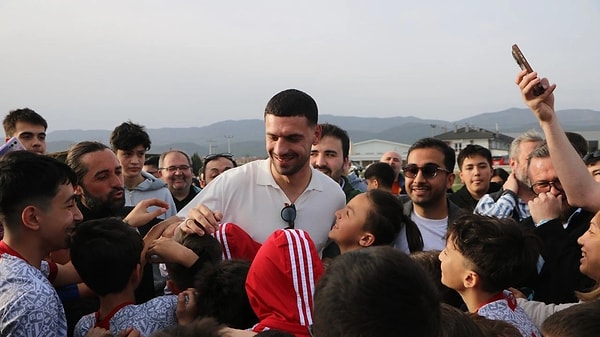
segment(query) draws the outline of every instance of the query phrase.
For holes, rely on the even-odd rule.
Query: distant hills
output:
[[[481,114],[452,122],[414,117],[390,117],[386,118],[368,117],[353,117],[326,115],[319,115],[321,124],[326,122],[337,125],[347,130],[353,142],[377,139],[409,144],[421,138],[439,134],[467,125],[492,130],[498,129],[499,133],[512,134],[519,133],[532,128],[539,130],[539,124],[528,109],[511,108],[506,110]],[[151,153],[161,153],[167,150],[177,148],[190,154],[197,153],[202,156],[210,152],[228,152],[228,140],[232,151],[237,157],[248,156],[265,156],[264,123],[262,119],[230,120],[215,123],[204,127],[148,129],[152,142]],[[48,152],[64,151],[77,142],[85,140],[95,140],[108,144],[111,130],[60,130],[51,132],[47,136]],[[564,129],[568,131],[600,131],[600,111],[584,109],[570,109],[557,112]]]

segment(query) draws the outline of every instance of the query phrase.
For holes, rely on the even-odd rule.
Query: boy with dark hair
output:
[[[57,273],[60,266],[43,260],[52,250],[67,248],[69,235],[83,216],[76,206],[74,188],[77,182],[76,174],[66,165],[50,157],[42,156],[26,151],[17,151],[6,154],[0,161],[0,221],[5,227],[4,237],[0,243],[0,336],[24,336],[29,334],[39,336],[67,336],[67,325],[64,310],[60,300],[49,279],[58,285],[63,272]]]
[[[482,196],[489,193],[495,192],[501,189],[501,185],[491,182],[492,172],[492,156],[490,150],[479,145],[469,144],[460,151],[457,158],[457,162],[459,167],[459,175],[464,186],[447,197],[454,203],[461,208],[469,212],[473,212],[477,203]]]
[[[71,242],[71,260],[82,279],[100,298],[100,307],[98,311],[87,315],[81,318],[75,327],[74,336],[85,336],[88,331],[95,326],[109,330],[115,335],[129,327],[135,328],[144,336],[177,323],[175,312],[177,305],[177,296],[159,296],[143,304],[135,305],[135,291],[142,277],[142,264],[143,239],[135,229],[127,225],[120,218],[105,218],[83,222],[76,227]]]
[[[517,286],[527,278],[536,267],[539,254],[538,240],[532,233],[528,232],[511,219],[501,219],[472,214],[458,218],[448,229],[446,247],[439,255],[442,273],[442,283],[458,292],[464,300],[469,312],[489,318],[507,321],[520,330],[524,337],[541,336],[540,332],[522,308],[518,306],[516,300],[510,291],[505,290],[512,286]]]
[[[213,317],[220,323],[236,329],[248,329],[259,321],[251,306],[245,288],[245,284],[251,262],[242,260],[224,260],[218,264],[202,269],[197,275],[195,285],[197,295],[196,300],[198,312],[198,317]]]
[[[395,173],[392,167],[388,164],[384,162],[378,162],[370,164],[365,170],[364,175],[367,184],[367,190],[376,189],[381,189],[385,191],[392,192],[392,186],[396,177]]]
[[[37,153],[42,154],[46,153],[46,131],[48,126],[45,119],[34,111],[28,108],[24,108],[11,111],[7,114],[3,122],[5,133],[5,142],[13,137],[17,137],[26,150]]]
[[[145,154],[150,148],[151,142],[148,134],[142,126],[129,121],[116,127],[111,134],[110,139],[110,144],[118,159],[122,167],[125,187],[125,206],[134,206],[143,200],[154,198],[167,202],[169,206],[165,214],[159,217],[165,219],[176,214],[177,210],[171,194],[165,182],[142,170],[145,160]],[[151,206],[150,211],[154,210]]]
[[[387,246],[377,246],[353,251],[336,257],[318,283],[314,294],[314,323],[312,330],[314,336],[325,337],[372,337],[387,336],[393,331],[403,331],[394,335],[430,337],[437,337],[440,326],[440,302],[433,284],[420,266],[401,251]]]

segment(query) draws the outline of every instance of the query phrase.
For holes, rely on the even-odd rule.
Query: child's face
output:
[[[600,278],[600,218],[599,213],[591,220],[589,228],[583,235],[579,237],[577,242],[581,245],[581,249],[582,255],[580,261],[580,271],[584,274],[598,282]]]
[[[442,275],[441,280],[442,284],[452,289],[459,291],[464,289],[464,280],[468,273],[472,271],[468,266],[470,265],[469,261],[457,250],[451,237],[449,237],[446,242],[446,247],[440,252],[439,259],[441,262],[441,271]]]
[[[371,205],[365,193],[363,193],[356,196],[342,209],[335,212],[336,220],[334,225],[329,233],[329,238],[336,242],[342,251],[349,250],[346,248],[358,247],[360,239],[365,232],[364,227]]]

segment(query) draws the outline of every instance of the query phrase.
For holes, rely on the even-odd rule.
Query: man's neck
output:
[[[171,190],[171,193],[173,197],[179,201],[181,201],[185,199],[189,194],[191,189],[191,185],[189,188],[182,190]]]
[[[292,175],[282,175],[276,172],[276,171],[271,163],[270,167],[271,173],[275,181],[278,185],[283,191],[291,202],[294,203],[298,197],[302,194],[308,185],[311,179],[312,175],[312,170],[308,164],[299,171]]]
[[[440,220],[448,217],[449,212],[447,200],[446,198],[443,198],[434,205],[430,204],[426,206],[423,206],[413,203],[413,209],[415,213],[424,218],[434,220]]]
[[[124,177],[124,184],[128,189],[132,189],[136,187],[146,179],[140,174],[141,175],[138,175],[130,177]]]

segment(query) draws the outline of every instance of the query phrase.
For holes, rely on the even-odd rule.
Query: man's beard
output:
[[[114,198],[114,194],[123,190],[114,190],[110,192],[106,199],[100,198],[92,197],[87,190],[83,187],[82,203],[91,211],[96,214],[101,214],[107,216],[119,216],[123,209],[125,204],[125,200],[124,195],[122,198],[116,199]]]

